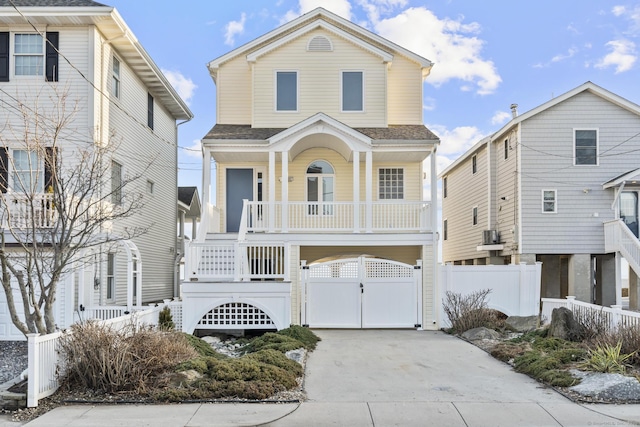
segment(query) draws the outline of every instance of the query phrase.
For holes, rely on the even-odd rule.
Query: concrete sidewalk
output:
[[[510,426],[613,426],[640,425],[640,405],[578,405],[496,360],[473,345],[439,332],[383,330],[315,331],[323,340],[307,362],[305,386],[309,401],[299,404],[218,404],[75,406],[60,407],[25,425],[28,427],[159,426],[177,427],[270,425],[275,427],[340,425],[345,426]],[[0,427],[18,427],[17,423],[3,424],[0,417]]]

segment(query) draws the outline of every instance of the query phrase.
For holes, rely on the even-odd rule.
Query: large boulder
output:
[[[561,307],[553,309],[551,319],[548,335],[549,336],[571,341],[581,341],[584,337],[586,332],[584,326],[577,322],[574,317],[572,311],[564,307]]]
[[[461,334],[461,337],[469,341],[488,340],[496,340],[500,339],[501,335],[500,333],[494,330],[483,327],[477,327],[479,328],[474,328],[467,331]]]
[[[539,320],[538,316],[509,316],[505,321],[506,325],[507,325],[512,329],[517,332],[527,332],[537,329]]]

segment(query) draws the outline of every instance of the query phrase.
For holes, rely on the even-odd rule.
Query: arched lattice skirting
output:
[[[276,327],[270,317],[262,310],[250,304],[239,302],[231,302],[219,306],[206,313],[198,323],[195,329],[216,329],[235,328],[241,326],[247,329],[275,329]]]

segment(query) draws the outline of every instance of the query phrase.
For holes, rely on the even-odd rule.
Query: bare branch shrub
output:
[[[502,323],[498,312],[488,308],[486,298],[491,293],[491,289],[482,289],[466,295],[447,291],[443,303],[445,313],[450,321],[452,332],[461,333],[477,327],[497,328]]]
[[[131,325],[120,330],[116,330],[95,320],[80,324],[75,324],[61,337],[59,349],[65,369],[64,380],[69,387],[77,387],[110,393],[129,391],[143,393],[151,388],[159,375],[183,362],[198,356],[197,352],[189,344],[182,334],[177,332],[156,331],[151,327],[135,327]]]
[[[600,337],[607,335],[609,330],[609,322],[603,310],[598,311],[588,310],[574,310],[572,311],[575,320],[584,327],[584,334],[582,339],[588,341],[596,340]]]

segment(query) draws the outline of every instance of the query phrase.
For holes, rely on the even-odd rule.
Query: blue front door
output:
[[[253,200],[253,169],[226,169],[226,232],[238,232],[239,230],[243,205],[243,199]]]

